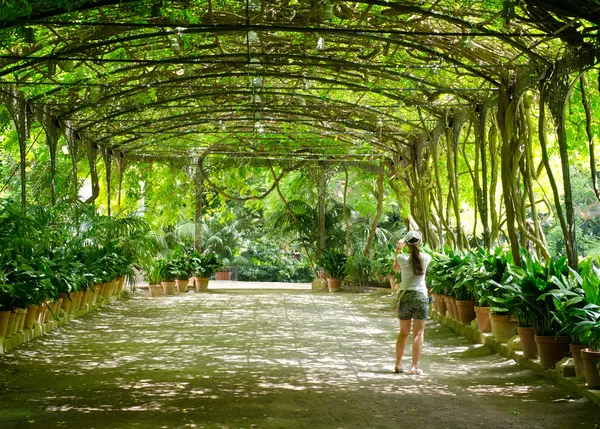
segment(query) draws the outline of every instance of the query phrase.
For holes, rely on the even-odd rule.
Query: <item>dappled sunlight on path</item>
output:
[[[394,342],[398,324],[382,295],[325,294],[308,291],[215,290],[205,294],[189,294],[149,299],[141,294],[75,321],[0,358],[0,428],[42,427],[99,428],[344,428],[441,427],[446,428],[495,427],[570,428],[600,422],[598,408],[583,399],[573,398],[569,393],[479,345],[473,345],[431,320],[427,324],[422,365],[424,377],[393,373]],[[404,364],[410,366],[410,349]]]

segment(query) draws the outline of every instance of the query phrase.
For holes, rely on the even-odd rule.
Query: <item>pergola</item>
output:
[[[73,160],[73,179],[77,188],[77,158],[84,149],[90,162],[94,200],[99,192],[96,159],[101,155],[107,167],[107,183],[111,180],[111,163],[118,163],[121,174],[127,162],[160,161],[194,164],[197,168],[197,184],[210,183],[209,168],[249,164],[280,168],[271,192],[282,174],[300,164],[326,170],[329,165],[355,165],[394,177],[402,175],[412,191],[411,208],[415,221],[433,238],[442,229],[458,245],[466,240],[459,223],[452,228],[449,217],[459,218],[456,161],[464,125],[472,124],[478,149],[478,166],[473,174],[486,245],[498,232],[489,206],[487,175],[493,163],[501,172],[508,233],[513,249],[520,244],[516,233],[538,242],[537,228],[529,231],[520,210],[514,177],[529,175],[533,167],[514,162],[525,137],[524,114],[518,109],[531,107],[527,91],[540,92],[540,106],[548,106],[557,126],[564,186],[566,220],[558,206],[571,266],[576,258],[565,122],[565,103],[580,73],[594,66],[600,57],[600,4],[595,0],[456,1],[452,0],[397,1],[367,0],[354,1],[188,0],[71,0],[59,2],[34,0],[6,2],[0,8],[0,101],[11,111],[20,139],[23,208],[26,202],[25,181],[26,142],[32,122],[39,121],[46,133],[54,171],[58,138],[66,136]],[[438,173],[430,171],[440,156],[445,158],[451,187],[442,196]],[[494,127],[500,137],[496,153],[487,149]],[[545,119],[545,108],[540,108],[540,125]],[[441,153],[439,140],[444,138],[446,150]]]

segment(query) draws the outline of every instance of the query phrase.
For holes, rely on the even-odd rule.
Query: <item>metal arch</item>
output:
[[[328,84],[336,84],[364,91],[368,91],[393,100],[400,101],[406,101],[403,97],[381,91],[374,91],[367,86],[336,79],[323,78],[311,75],[300,75],[277,72],[261,72],[260,77],[273,77],[287,79],[303,79],[313,81],[317,81]],[[147,85],[141,84],[137,87],[123,91],[111,93],[101,98],[94,103],[84,104],[76,108],[57,115],[57,119],[62,119],[69,118],[69,115],[89,107],[96,107],[99,102],[111,99],[123,98],[126,95],[135,94],[148,89]],[[162,84],[177,82],[183,82],[191,80],[231,77],[245,77],[254,75],[247,72],[229,72],[189,76],[164,80],[152,85],[158,87]],[[182,96],[165,99],[146,105],[147,106],[181,100],[182,99],[191,98],[200,93],[195,93]],[[432,83],[426,81],[412,78],[420,82],[425,82],[433,90],[445,93],[449,93],[457,95],[455,90],[439,87]],[[140,111],[139,107],[120,112],[126,113]],[[436,109],[430,108],[433,113],[440,113]],[[278,92],[278,94],[287,94],[282,92]],[[100,123],[101,119],[96,122]]]
[[[213,119],[206,119],[195,121],[190,121],[183,123],[173,123],[169,121],[174,118],[168,118],[169,124],[168,126],[157,131],[157,134],[161,134],[171,130],[175,130],[180,128],[202,124],[208,123]],[[305,125],[307,125],[313,128],[322,129],[329,129],[318,122],[306,124],[306,122],[289,119],[282,119],[280,120],[274,120],[270,122],[287,122]],[[118,149],[124,145],[143,138],[143,136],[139,136],[120,142],[118,145],[110,146],[114,149]],[[368,143],[370,145],[378,146],[387,151],[396,152],[394,148],[373,141]],[[117,134],[102,137],[102,138],[95,140],[96,143],[123,134],[115,133]],[[363,128],[350,125],[356,125],[351,123],[348,128],[366,131],[370,131]],[[356,141],[347,141],[354,146],[356,145]],[[256,122],[254,119],[248,118],[245,120]],[[239,122],[241,119],[234,119],[229,120]],[[287,133],[280,131],[276,132],[284,135]],[[341,121],[337,122],[346,125],[346,123]],[[308,117],[318,118],[316,116],[312,115]],[[163,141],[168,140],[165,137]],[[236,132],[232,132],[234,135]]]
[[[161,134],[173,130],[185,127],[209,123],[214,119],[205,119],[196,121],[178,122],[171,122],[176,118],[184,116],[188,118],[192,118],[196,116],[201,116],[201,113],[195,114],[185,114],[177,115],[159,120],[153,122],[155,123],[163,121],[168,123],[166,127],[157,130],[157,134]],[[139,128],[143,125],[137,125],[134,127],[129,127],[128,129],[102,136],[101,138],[95,140],[96,143],[112,138],[116,136],[123,135],[123,131],[127,131],[135,134],[134,130]],[[351,129],[371,132],[375,132],[359,126],[355,123],[344,121],[337,121],[336,123],[344,125]],[[315,123],[307,123],[301,120],[287,119],[281,119],[277,120],[272,120],[269,122],[288,122],[298,124],[308,125],[311,127],[315,127]],[[225,117],[224,121],[248,121],[257,122],[257,120],[250,118],[238,118],[226,119]],[[393,148],[373,142],[368,143],[379,146],[385,149],[395,152]],[[326,127],[317,121],[316,128],[320,128],[325,129]],[[313,115],[303,115],[311,118],[320,119],[320,117]],[[138,138],[125,141],[128,142],[136,140]],[[352,145],[356,145],[356,141],[352,141]],[[285,132],[278,131],[278,133],[285,134]],[[276,111],[274,114],[283,113]],[[323,122],[331,122],[327,120]],[[390,140],[395,141],[395,139]]]
[[[154,102],[144,106],[146,108],[157,106],[178,100],[195,99],[225,94],[230,95],[236,94],[245,95],[249,95],[253,93],[251,89],[241,90],[233,91],[224,91],[224,90],[205,93],[200,93],[188,94],[175,99],[171,99]],[[422,127],[380,111],[362,106],[358,107],[354,104],[335,99],[334,109],[338,105],[346,105],[353,110],[358,111],[368,111],[375,114],[393,118],[401,123],[406,123],[415,128],[422,129]],[[113,119],[124,114],[139,112],[143,108],[139,107],[118,111],[112,114],[79,127],[80,132],[90,128],[109,119]],[[261,94],[266,94],[280,96],[297,96],[297,94],[285,92],[267,91],[262,91]],[[149,119],[135,126],[140,127],[157,122],[157,119]],[[308,99],[315,99],[321,101],[320,97],[313,95],[306,95],[302,94],[301,96]],[[176,116],[181,116],[190,115],[189,111]],[[170,117],[160,119],[163,120],[170,120]],[[72,121],[77,122],[76,118],[70,118]],[[255,107],[251,110],[259,110],[259,108]],[[118,131],[112,134],[117,135]]]
[[[215,33],[227,33],[242,32],[251,30],[266,31],[283,31],[291,33],[317,32],[321,34],[338,34],[342,33],[351,35],[355,37],[375,40],[407,47],[438,56],[488,81],[496,86],[500,86],[499,82],[444,53],[420,44],[407,42],[392,37],[381,37],[369,34],[367,30],[346,30],[331,28],[298,27],[286,26],[237,25],[195,27],[184,28],[177,30],[163,31],[151,33],[136,34],[79,46],[54,53],[48,56],[38,57],[24,57],[24,63],[4,70],[0,70],[0,77],[25,69],[41,62],[64,59],[65,56],[82,52],[99,47],[103,47],[134,40],[148,39],[176,34]],[[393,33],[393,30],[386,33]],[[364,64],[353,62],[357,64]]]

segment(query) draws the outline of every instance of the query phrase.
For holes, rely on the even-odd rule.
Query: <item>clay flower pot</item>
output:
[[[203,292],[207,291],[209,282],[209,278],[200,278],[196,277],[194,280],[196,292]]]
[[[595,361],[600,360],[600,352],[587,349],[581,350],[581,352],[587,385],[588,389],[600,389],[600,375],[598,365]]]
[[[522,351],[525,358],[530,359],[538,359],[538,352],[537,345],[535,341],[535,328],[529,327],[517,327],[517,331],[520,338]]]
[[[163,288],[162,287],[160,284],[152,284],[150,285],[149,286],[149,296],[152,297],[157,297],[162,295]]]
[[[327,278],[328,291],[332,293],[339,292],[341,285],[341,279],[329,278]]]
[[[476,307],[475,305],[474,310],[476,314],[477,324],[478,328],[481,333],[491,333],[491,324],[489,316],[489,307]]]
[[[25,320],[25,327],[28,329],[32,329],[35,325],[38,307],[37,305],[27,305],[27,312]]]
[[[452,304],[452,300],[453,298],[449,296],[444,296],[444,298],[446,306],[446,314],[443,315],[446,316],[452,319],[454,319],[455,318],[454,313],[454,305]]]
[[[9,311],[0,311],[0,338],[3,338],[8,336],[7,331],[11,312]]]
[[[540,362],[541,366],[545,369],[553,369],[558,362],[567,355],[569,350],[570,338],[569,336],[560,336],[556,337],[552,336],[539,336],[535,335],[535,341],[537,345]]]
[[[189,279],[178,279],[175,281],[176,283],[177,292],[182,293],[188,292],[187,291],[187,287],[189,283]]]
[[[458,320],[461,324],[470,325],[471,321],[475,319],[476,315],[474,309],[474,300],[456,300],[456,304],[458,312]]]
[[[445,295],[441,294],[437,294],[436,297],[436,301],[438,301],[438,313],[443,316],[446,316],[447,310],[445,298]]]
[[[510,318],[506,315],[499,315],[491,314],[489,315],[491,323],[492,334],[497,342],[501,343],[505,343],[509,341],[517,332],[517,323],[515,319]]]
[[[587,346],[581,345],[570,344],[569,348],[572,356],[575,369],[576,377],[577,379],[585,381],[586,380],[583,359],[581,353]]]
[[[163,293],[166,295],[174,295],[176,290],[176,284],[173,280],[173,282],[162,282],[161,284],[163,288]]]

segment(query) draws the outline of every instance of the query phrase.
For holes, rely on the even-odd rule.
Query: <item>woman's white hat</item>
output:
[[[420,244],[422,240],[421,234],[417,231],[410,231],[405,235],[404,240],[405,243],[414,244]]]

